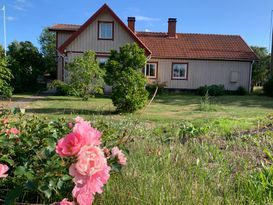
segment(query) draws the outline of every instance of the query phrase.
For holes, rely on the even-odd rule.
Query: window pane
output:
[[[156,65],[152,64],[150,66],[150,76],[155,77],[155,66]]]
[[[146,67],[146,76],[149,76],[149,72],[150,64],[147,64]]]
[[[173,64],[173,77],[176,78],[186,78],[187,66],[187,64]]]
[[[99,33],[100,31],[99,36],[101,38],[108,39],[112,39],[112,23],[99,23],[99,30],[100,28]]]

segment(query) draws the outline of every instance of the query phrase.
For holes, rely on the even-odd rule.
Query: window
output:
[[[188,63],[173,63],[172,66],[172,79],[185,80],[187,80],[188,74]]]
[[[114,26],[114,22],[105,22],[99,21],[98,24],[98,39],[101,40],[113,40]]]
[[[145,76],[147,76],[149,78],[153,79],[157,78],[157,63],[147,63],[145,69],[144,67],[144,72],[143,72]]]
[[[237,83],[239,80],[239,72],[235,71],[233,71],[231,72],[230,81],[232,83]]]
[[[108,60],[108,57],[97,57],[97,62],[98,62],[100,66],[104,66]]]

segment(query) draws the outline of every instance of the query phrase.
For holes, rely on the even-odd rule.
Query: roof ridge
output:
[[[199,35],[214,36],[229,36],[238,37],[242,37],[238,34],[214,34],[198,33],[182,33],[179,32],[175,34],[182,35]],[[137,35],[138,33],[143,34],[167,34],[167,32],[163,32],[149,31],[136,31]]]

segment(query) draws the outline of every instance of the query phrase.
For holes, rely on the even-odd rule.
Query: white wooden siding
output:
[[[82,51],[93,50],[97,52],[109,52],[112,50],[118,50],[121,46],[126,44],[128,43],[132,43],[135,41],[129,35],[114,19],[108,12],[106,12],[97,17],[95,21],[84,30],[67,48],[66,50],[69,51]],[[114,21],[114,40],[98,40],[98,21]]]
[[[149,61],[154,62],[158,62],[158,80],[161,82],[166,82],[167,85],[166,88],[179,89],[196,89],[204,85],[220,84],[224,85],[226,89],[231,90],[236,90],[239,86],[243,86],[247,91],[249,87],[249,79],[251,64],[250,62],[226,61],[200,60],[188,60],[166,59],[153,59],[153,58]],[[189,63],[188,68],[188,80],[172,80],[172,63],[174,62]],[[238,82],[231,82],[231,72],[238,72]]]

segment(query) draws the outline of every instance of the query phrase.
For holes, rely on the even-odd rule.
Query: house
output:
[[[227,90],[235,90],[242,85],[245,89],[250,90],[252,68],[253,62],[258,60],[257,56],[240,36],[232,35],[199,34],[181,33],[176,33],[176,26],[177,20],[174,18],[168,18],[168,32],[141,32],[135,31],[135,17],[129,17],[127,26],[112,10],[106,3],[82,25],[61,24],[57,24],[50,27],[50,31],[56,32],[57,39],[58,65],[58,80],[65,80],[66,74],[65,65],[73,60],[73,58],[80,55],[87,50],[95,50],[98,61],[102,63],[106,62],[111,50],[116,50],[128,43],[137,43],[140,47],[144,49],[147,57],[147,63],[144,69],[144,73],[149,79],[161,82],[166,82],[166,88],[171,89],[196,89],[204,85],[220,84],[224,85]]]

